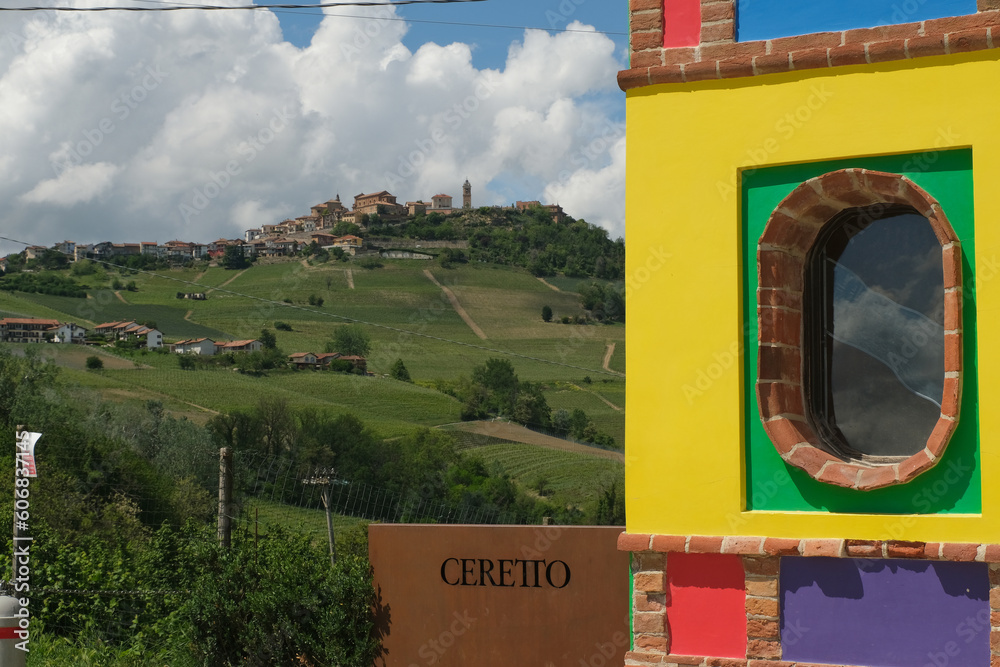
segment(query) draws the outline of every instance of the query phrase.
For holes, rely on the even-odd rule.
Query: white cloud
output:
[[[47,204],[63,207],[69,207],[82,203],[86,203],[108,191],[119,168],[106,162],[69,167],[56,178],[40,182],[29,192],[21,196],[21,201],[32,204]]]
[[[277,20],[268,12],[188,12],[153,14],[122,13],[47,16],[31,22],[0,15],[0,106],[0,130],[6,141],[0,168],[0,213],[11,232],[32,243],[49,244],[68,236],[79,241],[234,237],[247,227],[307,213],[310,206],[339,194],[349,205],[354,194],[388,189],[404,201],[444,192],[458,197],[465,177],[473,183],[474,205],[508,203],[516,198],[561,203],[570,215],[609,227],[612,237],[623,234],[624,143],[608,133],[620,115],[621,100],[614,78],[622,64],[611,40],[597,34],[528,31],[512,46],[502,69],[476,69],[469,43],[425,44],[412,52],[402,44],[406,23],[327,15],[309,46],[301,50],[282,40]],[[351,14],[392,17],[393,8],[351,9]]]

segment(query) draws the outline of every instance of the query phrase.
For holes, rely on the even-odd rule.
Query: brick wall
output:
[[[701,39],[698,47],[663,48],[664,0],[630,0],[630,69],[619,72],[619,87],[626,90],[646,85],[753,76],[798,70],[865,64],[1000,48],[1000,0],[979,0],[977,14],[894,25],[736,43],[735,38],[735,0],[701,0]]]

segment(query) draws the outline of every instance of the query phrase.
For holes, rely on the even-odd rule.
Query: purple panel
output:
[[[881,667],[933,667],[990,665],[990,618],[988,569],[987,564],[919,561],[788,557],[780,559],[782,660]]]

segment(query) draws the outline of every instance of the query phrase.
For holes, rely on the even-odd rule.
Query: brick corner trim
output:
[[[961,399],[962,314],[961,250],[959,240],[938,201],[905,176],[861,169],[844,169],[818,176],[799,185],[773,211],[760,238],[757,251],[758,367],[756,392],[762,424],[776,450],[787,464],[797,467],[819,482],[864,491],[907,483],[939,462],[958,423]],[[804,381],[803,288],[807,257],[822,227],[843,210],[858,207],[878,208],[893,205],[906,205],[928,220],[941,246],[944,281],[944,392],[939,419],[923,448],[911,457],[889,463],[876,463],[840,456],[826,449],[807,416]]]
[[[746,557],[748,563],[762,563],[764,559],[786,556],[893,559],[912,559],[961,562],[980,562],[1000,565],[1000,544],[933,542],[888,540],[805,538],[806,539],[756,536],[723,536],[635,534],[625,532],[618,537],[618,550],[631,552],[642,559],[651,555],[672,553],[731,554]],[[633,548],[642,544],[649,545],[640,549]]]
[[[700,45],[693,47],[663,48],[663,3],[652,0],[630,0],[630,68],[618,73],[618,85],[624,91],[648,85],[683,83],[707,80],[757,76],[799,70],[870,64],[1000,48],[1000,0],[980,0],[975,14],[909,23],[744,42],[735,42],[735,0],[701,0],[702,20]]]

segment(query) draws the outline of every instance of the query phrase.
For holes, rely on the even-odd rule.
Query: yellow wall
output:
[[[626,428],[627,531],[633,533],[781,536],[971,542],[1000,541],[1000,486],[990,483],[1000,471],[1000,445],[995,406],[1000,404],[1000,279],[1000,225],[993,219],[1000,210],[1000,60],[995,51],[876,65],[637,89],[627,95],[628,150],[627,175],[628,414]],[[727,364],[727,356],[740,345],[744,314],[742,309],[739,169],[851,157],[908,153],[972,146],[976,211],[976,249],[981,421],[982,515],[887,516],[744,511],[742,359]],[[699,397],[684,391],[710,368],[727,368]],[[793,123],[786,116],[800,113]]]

